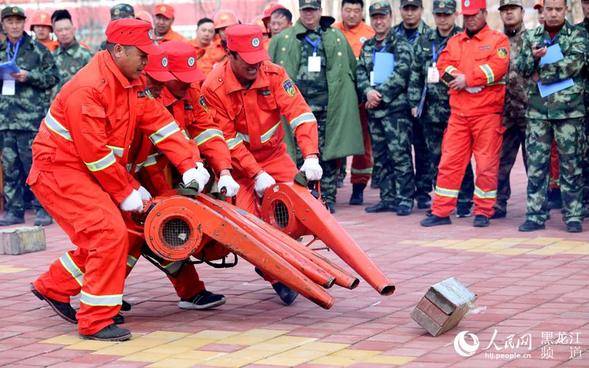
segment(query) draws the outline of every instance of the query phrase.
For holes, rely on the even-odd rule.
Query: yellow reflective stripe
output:
[[[127,264],[128,267],[133,268],[137,262],[137,258],[133,257],[132,255],[128,255]]]
[[[180,129],[176,122],[174,121],[171,122],[150,135],[149,138],[152,142],[152,143],[157,145],[158,144],[173,134],[179,131],[180,131]]]
[[[480,188],[475,186],[474,195],[482,199],[491,199],[496,198],[497,191],[495,190],[488,191],[486,192],[481,189]]]
[[[218,137],[219,138],[224,139],[223,133],[221,130],[215,129],[206,129],[196,137],[194,139],[198,146],[206,142],[211,139]]]
[[[163,265],[163,268],[168,269],[178,265],[179,263],[180,265],[184,262],[182,261],[174,261],[176,262],[171,262],[165,265]]]
[[[94,306],[114,306],[122,304],[122,294],[106,295],[95,295],[82,291],[80,297],[80,303],[83,303],[87,305]]]
[[[494,82],[495,80],[494,74],[493,71],[488,64],[483,64],[479,66],[485,75],[487,80],[487,84],[490,84]]]
[[[249,143],[250,143],[250,139],[248,135],[243,133],[237,132],[236,136],[241,138],[244,142]]]
[[[119,157],[122,157],[124,154],[124,148],[110,145],[105,145],[109,148],[112,149],[115,155]]]
[[[261,143],[265,143],[270,140],[277,130],[281,123],[282,122],[279,122],[272,127],[266,132],[261,136]]]
[[[289,122],[290,126],[293,131],[299,126],[305,123],[316,122],[316,119],[313,113],[303,113]]]
[[[72,138],[68,130],[52,116],[50,110],[46,113],[45,119],[45,123],[48,128],[52,131],[68,141],[72,141]]]
[[[74,278],[77,283],[81,286],[83,285],[83,276],[84,274],[75,263],[71,258],[69,254],[67,253],[63,255],[58,259],[67,272]]]
[[[229,150],[233,150],[236,146],[242,143],[243,143],[243,139],[241,137],[237,136],[234,138],[233,138],[226,140]]]
[[[450,65],[445,68],[445,72],[450,74],[454,71],[458,70],[457,68],[451,65]]]
[[[351,174],[372,174],[373,170],[372,167],[371,168],[361,169],[357,169],[351,168]]]
[[[116,159],[113,151],[112,151],[107,154],[107,155],[100,159],[94,162],[88,163],[84,162],[90,171],[94,172],[106,169],[107,168],[116,162]]]
[[[155,165],[157,162],[158,157],[162,154],[158,153],[153,153],[155,154],[148,155],[146,159],[142,164],[142,167],[145,167]]]
[[[443,188],[436,186],[435,191],[434,191],[436,195],[446,197],[453,198],[457,198],[459,193],[459,190],[455,190],[451,189]]]

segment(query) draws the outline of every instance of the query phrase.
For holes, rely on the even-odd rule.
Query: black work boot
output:
[[[90,340],[107,341],[125,341],[131,339],[131,334],[129,330],[122,328],[118,327],[114,323],[91,335],[86,335],[80,334],[81,338]]]
[[[582,223],[579,221],[571,221],[567,223],[566,224],[566,231],[570,233],[580,233],[583,231],[582,227]]]
[[[420,222],[421,226],[426,227],[430,227],[444,225],[448,225],[452,223],[449,217],[440,217],[432,214],[432,215],[427,217]]]
[[[391,203],[387,203],[380,201],[375,205],[368,207],[364,208],[367,213],[372,213],[391,212],[396,212],[397,210],[398,209],[396,205]]]
[[[366,184],[353,184],[353,189],[351,197],[349,201],[350,206],[351,205],[362,205],[363,203],[363,194],[365,187],[366,189]]]
[[[545,228],[545,224],[543,223],[537,223],[530,220],[526,220],[523,224],[518,227],[518,231],[523,232],[529,232],[546,229]]]
[[[431,208],[431,198],[428,197],[430,196],[420,196],[416,198],[417,206],[418,209],[427,209]]]
[[[489,218],[483,215],[476,215],[473,221],[473,226],[476,227],[488,227],[490,224]]]
[[[225,304],[226,300],[224,296],[220,294],[215,294],[207,290],[203,290],[191,298],[187,299],[181,299],[178,304],[179,308],[189,310],[202,310],[209,309]]]
[[[18,216],[11,212],[6,212],[0,219],[0,226],[8,226],[17,224],[21,224],[25,223],[24,216],[25,215],[22,215]]]
[[[298,293],[287,286],[280,282],[275,282],[277,283],[272,284],[273,289],[280,298],[284,305],[290,305],[294,303],[299,294]]]
[[[121,307],[121,311],[130,311],[132,307],[130,303],[127,302],[123,299]]]
[[[53,223],[53,219],[51,217],[43,208],[39,208],[36,212],[36,218],[34,222],[34,226],[47,226],[52,224]]]
[[[505,218],[506,216],[506,210],[505,208],[495,207],[495,210],[493,216],[492,215],[491,219],[496,219]]]
[[[47,297],[43,295],[31,284],[30,287],[31,292],[38,298],[46,302],[53,309],[56,314],[68,322],[75,324],[77,324],[76,313],[75,309],[68,303],[60,302],[56,300]]]

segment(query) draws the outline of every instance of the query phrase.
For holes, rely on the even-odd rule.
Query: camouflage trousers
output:
[[[581,163],[585,148],[584,117],[575,119],[544,120],[538,119],[528,119],[526,131],[526,139],[528,170],[527,203],[527,219],[537,223],[543,223],[547,220],[548,211],[545,205],[550,173],[550,159],[551,143],[555,139],[560,159],[560,183],[563,208],[563,218],[565,223],[582,220],[583,181]]]
[[[522,119],[512,119],[511,123],[504,133],[499,167],[497,197],[495,207],[506,211],[507,203],[511,195],[510,174],[516,160],[520,145],[522,148],[524,165],[527,171],[527,160],[525,140],[526,132],[526,121],[523,117]]]
[[[372,141],[373,161],[379,165],[379,176],[380,198],[383,203],[412,207],[415,187],[414,180],[413,166],[411,154],[411,121],[405,113],[392,113],[382,117],[369,116],[369,128]]]
[[[589,113],[585,118],[585,151],[583,163],[583,179],[584,183],[583,194],[583,199],[585,215],[586,218],[589,218]]]
[[[430,193],[433,189],[434,175],[431,169],[432,167],[430,159],[430,155],[428,152],[424,134],[423,126],[419,119],[415,119],[411,117],[412,128],[411,143],[413,145],[415,173],[414,179],[416,188],[415,195],[415,199],[430,199]]]
[[[336,201],[338,170],[338,159],[328,160],[323,160],[320,153],[320,164],[323,171],[323,175],[320,182],[321,186],[321,194],[326,203],[335,203]],[[324,152],[327,120],[327,110],[322,110],[320,111],[313,111],[318,123],[319,151]]]
[[[25,131],[5,130],[0,132],[2,144],[2,159],[4,186],[4,196],[6,203],[5,210],[11,213],[18,217],[24,216],[26,191],[30,190],[26,184],[26,180],[32,164],[32,142],[37,133],[32,131]],[[32,197],[33,206],[38,210],[40,206],[38,201]]]
[[[427,121],[422,121],[423,131],[430,162],[434,186],[438,171],[438,166],[440,162],[442,151],[442,143],[444,131],[446,130],[447,124],[434,123]],[[458,197],[458,206],[472,206],[474,190],[474,172],[471,163],[469,163],[466,169]]]

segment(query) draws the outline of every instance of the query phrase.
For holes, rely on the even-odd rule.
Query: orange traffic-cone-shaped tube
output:
[[[293,183],[279,183],[265,190],[262,206],[262,218],[268,222],[288,233],[304,233],[306,229],[323,242],[351,267],[365,280],[382,295],[391,295],[395,289],[394,285],[365,253],[354,240],[341,226],[320,201],[310,194],[309,189],[305,186]]]

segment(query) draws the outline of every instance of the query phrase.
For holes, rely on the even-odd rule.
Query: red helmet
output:
[[[31,18],[30,26],[30,30],[32,30],[34,25],[35,26],[39,25],[42,26],[47,26],[51,28],[52,29],[51,17],[50,16],[47,12],[41,11],[36,11]]]
[[[237,16],[234,12],[230,10],[226,10],[222,9],[214,15],[214,25],[215,29],[225,28],[232,25],[239,24],[239,21]]]

